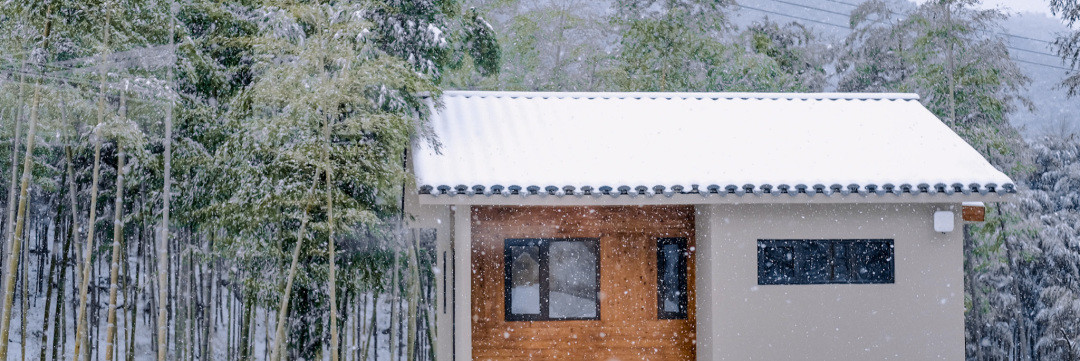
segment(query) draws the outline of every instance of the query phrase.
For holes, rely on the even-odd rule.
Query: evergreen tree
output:
[[[617,1],[613,23],[620,30],[620,38],[615,56],[617,70],[611,74],[611,80],[618,89],[626,91],[777,91],[800,90],[801,85],[793,75],[787,74],[777,61],[764,54],[757,54],[723,40],[725,33],[732,29],[724,12],[732,4],[725,1],[674,1],[628,0]]]
[[[1050,0],[1050,8],[1053,14],[1061,17],[1072,30],[1059,35],[1054,44],[1057,48],[1058,54],[1073,70],[1066,79],[1062,80],[1062,85],[1068,89],[1069,96],[1075,96],[1080,94],[1080,53],[1080,30],[1077,30],[1075,25],[1080,21],[1080,2],[1073,0]]]

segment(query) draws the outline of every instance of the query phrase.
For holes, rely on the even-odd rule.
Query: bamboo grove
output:
[[[434,296],[432,231],[408,228],[409,218],[402,210],[406,150],[411,141],[426,141],[425,120],[444,71],[477,62],[485,75],[496,71],[499,53],[485,21],[456,1],[235,2],[118,0],[78,1],[8,1],[0,10],[0,160],[3,191],[0,341],[0,360],[155,360],[431,359],[435,340],[429,304]]]

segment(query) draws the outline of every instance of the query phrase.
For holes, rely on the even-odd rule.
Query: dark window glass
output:
[[[856,248],[858,251],[856,255],[855,264],[858,264],[857,280],[864,283],[891,283],[893,279],[893,248],[892,244],[886,244],[882,242],[875,242],[871,243],[867,243],[862,247]]]
[[[894,264],[894,242],[890,239],[865,239],[861,240],[758,240],[758,283],[762,285],[780,284],[894,283],[895,279]]]
[[[765,279],[777,284],[789,283],[795,278],[795,254],[793,246],[782,244],[767,244],[763,245],[759,242],[758,254],[759,262],[758,268],[759,280]]]
[[[599,283],[599,249],[597,239],[507,239],[505,246],[505,316],[508,321],[539,320],[568,320],[599,319],[598,287]]]
[[[663,319],[687,319],[687,259],[689,255],[687,249],[687,242],[685,238],[660,238],[657,243],[658,295],[658,318]]]
[[[831,242],[824,241],[812,240],[805,243],[801,259],[804,263],[805,275],[808,283],[826,283],[831,279],[832,275],[831,260]]]

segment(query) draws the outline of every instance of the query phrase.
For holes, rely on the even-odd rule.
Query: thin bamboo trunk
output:
[[[118,154],[117,159],[116,192],[114,210],[112,253],[110,265],[110,281],[108,311],[107,318],[105,360],[113,361],[116,337],[116,314],[119,272],[119,268],[121,260],[121,247],[123,236],[123,200],[125,155],[123,145],[118,142],[116,146]],[[125,95],[121,94],[121,119],[125,118],[124,99]]]
[[[243,302],[241,305],[241,322],[239,335],[240,339],[240,360],[247,361],[251,360],[251,337],[253,300],[252,294],[253,290],[248,288],[243,291],[244,295],[242,296]],[[245,284],[251,284],[250,278]]]
[[[272,311],[268,308],[264,310],[264,323],[265,327],[264,340],[264,350],[263,359],[268,361],[269,357],[270,348],[271,318]]]
[[[177,270],[175,286],[176,285],[175,295],[180,297],[175,299],[175,310],[174,329],[173,333],[175,340],[176,359],[181,360],[188,360],[187,353],[189,346],[187,342],[188,316],[189,305],[190,299],[187,294],[189,282],[188,271],[189,258],[186,245],[188,241],[185,236],[182,226],[177,232],[176,253],[178,257],[176,268]]]
[[[396,360],[397,347],[398,343],[398,332],[400,328],[400,314],[397,306],[400,299],[400,289],[399,285],[400,281],[398,264],[400,263],[397,246],[396,244],[393,248],[391,285],[390,304],[391,311],[390,318],[388,352],[390,356],[391,360]],[[398,237],[402,237],[399,233]]]
[[[5,223],[5,232],[3,237],[0,241],[4,242],[0,248],[0,265],[5,264],[10,256],[10,249],[14,228],[16,211],[18,175],[18,148],[20,143],[22,111],[22,107],[25,79],[25,74],[21,74],[18,89],[16,107],[12,112],[14,115],[15,131],[11,151],[11,168],[7,208],[7,220]],[[4,285],[1,279],[0,286]],[[0,305],[1,311],[3,306]]]
[[[352,334],[350,324],[354,320],[349,317],[348,308],[352,303],[354,296],[349,292],[347,290],[343,298],[343,308],[345,311],[343,316],[342,329],[343,333],[342,338],[343,343],[341,353],[341,361],[349,361],[350,359],[351,352],[348,352]]]
[[[31,107],[31,118],[28,126],[25,157],[23,164],[24,168],[20,186],[19,198],[19,206],[15,215],[13,232],[10,236],[10,249],[5,249],[5,253],[9,258],[2,285],[5,289],[2,310],[3,315],[0,324],[0,360],[7,360],[8,342],[14,282],[18,272],[19,257],[23,235],[23,230],[26,214],[28,189],[33,161],[32,155],[35,138],[38,109],[40,98],[41,83],[39,79],[34,90],[34,96]],[[51,15],[54,5],[50,3],[46,15],[46,22],[43,34],[43,49],[48,50],[49,38],[51,31]],[[21,92],[22,82],[20,82],[20,96]]]
[[[411,241],[409,246],[410,252],[409,268],[410,276],[408,302],[408,314],[406,356],[406,360],[415,360],[417,328],[417,304],[419,301],[419,281],[418,258],[417,250],[418,246],[417,240],[418,236],[416,230],[410,230]]]
[[[139,267],[140,261],[143,259],[142,254],[144,237],[142,232],[135,232],[139,236],[136,248],[136,255],[135,276],[133,284],[131,288],[131,301],[128,338],[128,344],[125,361],[134,361],[135,346],[139,299],[138,300],[139,290],[141,286],[141,267]],[[145,222],[139,225],[145,226]]]
[[[10,258],[4,274],[4,283],[5,288],[2,319],[0,317],[0,341],[0,360],[7,360],[9,334],[15,277],[18,273],[19,257],[22,245],[28,199],[28,192],[33,162],[33,152],[38,114],[37,105],[40,101],[40,80],[34,91],[34,98],[31,109],[31,115],[27,133],[26,146],[19,196],[19,205],[16,216],[14,232],[11,244]]]
[[[946,74],[948,78],[950,117],[949,122],[957,125],[957,117],[955,90],[956,90],[955,80],[954,41],[948,38],[950,35],[948,29],[943,33],[946,37],[947,45],[946,51],[947,65]],[[946,29],[952,28],[951,12],[952,2],[947,0],[942,2],[945,7],[945,25]]]
[[[21,254],[23,264],[25,265],[21,268],[21,273],[22,277],[21,282],[21,291],[20,330],[20,361],[26,361],[26,347],[27,325],[27,316],[29,299],[28,292],[30,286],[28,276],[29,270],[29,247]]]
[[[56,309],[55,314],[54,321],[52,351],[52,359],[56,360],[58,356],[58,347],[61,331],[66,328],[65,319],[65,314],[63,310],[65,306],[63,288],[66,282],[66,273],[72,241],[75,237],[75,227],[74,222],[68,225],[69,229],[64,241],[62,258],[59,266],[60,272],[58,281],[56,285],[57,291]],[[45,360],[44,347],[40,360]],[[69,211],[74,215],[76,211],[74,208]],[[71,167],[69,162],[68,167]]]
[[[281,298],[275,336],[274,345],[271,351],[270,361],[279,361],[282,357],[284,350],[285,342],[285,331],[287,320],[288,309],[293,283],[298,266],[301,248],[303,242],[308,220],[308,213],[310,210],[310,206],[306,206],[301,218],[301,223],[297,233],[296,245],[294,247],[292,258],[286,281],[286,285]],[[313,177],[311,187],[307,193],[311,195],[318,183],[318,170]]]
[[[213,319],[214,311],[214,296],[215,284],[214,259],[210,256],[214,243],[216,234],[212,230],[207,242],[205,251],[207,255],[207,273],[203,276],[208,279],[206,294],[206,306],[204,310],[204,316],[205,320],[204,329],[204,340],[202,361],[207,361],[212,360],[213,345],[212,341],[214,336],[214,323]]]
[[[331,361],[338,361],[340,352],[338,335],[337,318],[336,288],[336,258],[334,233],[335,229],[333,209],[333,177],[330,153],[331,139],[331,121],[328,117],[324,126],[324,134],[326,145],[324,156],[326,183],[326,202],[329,232],[328,241],[329,283],[328,281],[330,311],[329,322],[331,341],[330,347]]]
[[[377,291],[373,291],[374,293],[372,297],[371,310],[370,312],[371,316],[371,321],[367,331],[364,336],[365,341],[360,354],[362,355],[361,359],[366,361],[370,353],[370,347],[372,343],[372,338],[377,337],[376,329],[378,309],[378,295]],[[376,338],[375,348],[377,349],[377,340]]]
[[[132,309],[136,302],[132,297],[132,286],[130,280],[132,280],[131,274],[129,242],[126,238],[122,246],[122,250],[123,258],[120,265],[122,274],[120,278],[122,281],[122,286],[120,293],[123,298],[124,309],[120,314],[124,316],[122,324],[125,330],[118,330],[119,336],[117,342],[117,349],[122,348],[127,352],[127,345],[131,339],[126,331],[129,327],[130,322],[133,316]],[[116,352],[114,360],[119,359],[120,352]]]
[[[229,297],[226,298],[227,305],[226,316],[227,314],[226,325],[226,348],[230,350],[234,350],[235,346],[233,342],[233,331],[234,325],[233,318],[235,305],[234,301],[235,295],[230,291]],[[235,359],[235,353],[229,353],[227,360],[231,360]],[[235,273],[233,273],[231,279],[235,279]]]
[[[429,358],[433,360],[435,359],[435,351],[438,349],[437,344],[438,341],[436,335],[437,331],[436,327],[435,314],[433,311],[436,307],[435,305],[429,303],[427,308],[422,309],[426,317],[427,325],[427,334],[429,350],[428,351]],[[435,299],[430,291],[430,285],[427,299],[431,300]]]
[[[356,321],[354,326],[357,329],[353,331],[352,342],[355,349],[356,356],[352,359],[359,361],[364,360],[367,356],[361,359],[363,344],[367,338],[361,338],[364,325],[364,320],[367,320],[367,300],[368,296],[366,292],[360,294],[360,303],[357,303],[356,308]]]
[[[1026,360],[1031,359],[1031,354],[1027,340],[1027,329],[1022,308],[1022,305],[1013,308],[1012,315],[1016,323],[1013,328],[1014,338],[1018,348],[1019,360]],[[1008,232],[1006,224],[1006,220],[1001,209],[1003,205],[999,204],[995,207],[999,222],[999,229],[1002,239],[1002,243],[1005,247],[1006,251],[1006,264],[1010,274],[1019,274],[1019,261],[1014,257],[1015,253],[1014,246],[1008,239]],[[1018,301],[1022,299],[1020,293],[1018,281],[1014,279],[1011,283],[1011,290]]]
[[[59,261],[58,256],[54,254],[49,267],[48,276],[48,286],[46,292],[45,306],[43,314],[42,329],[40,343],[40,351],[38,360],[45,360],[48,347],[48,333],[50,317],[50,309],[52,305],[53,288],[62,287],[54,283],[56,267]],[[58,205],[56,221],[56,227],[58,230],[61,226],[62,211]],[[60,303],[57,303],[57,308],[60,308]],[[54,322],[59,322],[57,318]],[[53,327],[58,329],[58,325]],[[65,241],[65,244],[69,243]]]
[[[68,145],[65,148],[65,156],[67,163],[67,181],[69,189],[68,194],[68,199],[70,203],[71,223],[71,230],[69,236],[69,242],[74,243],[78,238],[80,229],[78,225],[78,208],[76,199],[77,191],[77,187],[75,183],[72,146]],[[57,360],[59,356],[54,343],[53,359]],[[66,353],[66,342],[61,342],[62,353]],[[68,254],[65,250],[65,267],[68,263]],[[61,276],[63,280],[65,273],[62,269]],[[78,254],[76,244],[74,253]],[[71,266],[74,272],[75,266],[73,263]],[[64,282],[62,281],[60,287],[64,287]],[[75,287],[75,282],[72,282],[72,286]],[[66,331],[63,336],[66,340]],[[65,314],[64,322],[66,322],[66,313]],[[61,98],[62,108],[64,104]],[[65,293],[61,292],[60,297]]]
[[[170,223],[171,177],[171,153],[173,105],[171,99],[169,104],[166,108],[164,143],[164,178],[163,183],[161,236],[158,240],[157,253],[157,266],[159,287],[158,291],[157,344],[157,361],[165,361],[168,352],[167,343],[167,316],[168,309],[167,305],[168,279],[167,269],[168,249],[168,243],[170,236]],[[179,5],[174,1],[170,1],[170,19],[168,35],[170,47],[174,44],[175,33],[175,18]],[[172,89],[173,68],[174,64],[170,64],[167,68],[167,77],[168,87]],[[172,54],[175,56],[175,47]],[[175,61],[175,57],[170,60]]]
[[[108,31],[110,19],[109,12],[106,8],[104,26],[104,46],[101,54],[100,69],[100,86],[98,102],[98,125],[95,129],[94,144],[94,163],[92,176],[91,195],[87,236],[84,248],[82,280],[80,284],[79,295],[79,307],[77,313],[77,322],[76,337],[73,356],[73,360],[78,361],[83,347],[84,338],[87,332],[87,319],[86,314],[88,285],[90,281],[89,277],[91,270],[91,262],[95,229],[98,186],[100,171],[101,137],[99,131],[104,122],[106,83],[107,76],[106,65],[108,60],[110,31]]]

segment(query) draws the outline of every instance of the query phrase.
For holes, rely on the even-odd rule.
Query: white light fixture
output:
[[[935,231],[944,233],[954,231],[954,213],[951,211],[936,211],[934,214],[934,227]]]

